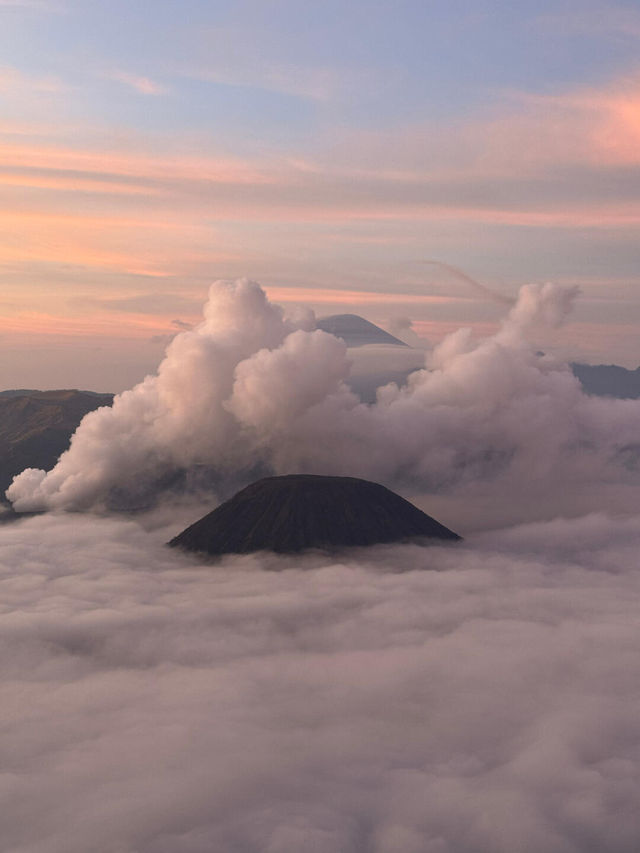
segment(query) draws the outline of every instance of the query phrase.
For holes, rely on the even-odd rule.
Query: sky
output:
[[[0,334],[2,387],[79,387],[120,392],[154,369],[172,332],[198,320],[210,281],[245,276],[260,281],[271,298],[286,305],[300,303],[322,314],[356,312],[384,325],[407,316],[418,334],[433,343],[461,325],[491,333],[499,318],[499,306],[431,259],[450,265],[509,297],[524,283],[579,285],[583,293],[561,343],[568,358],[638,366],[640,354],[636,331],[640,315],[638,252],[640,132],[640,9],[635,2],[349,2],[299,3],[292,0],[79,3],[72,0],[0,0]]]

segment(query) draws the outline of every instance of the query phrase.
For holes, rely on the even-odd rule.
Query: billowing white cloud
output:
[[[348,375],[349,367],[346,358],[346,346],[341,340],[321,330],[306,332],[299,330],[287,336],[282,345],[275,350],[263,349],[239,364],[236,369],[232,395],[224,405],[244,427],[251,427],[260,437],[263,433],[270,437],[279,432],[287,433],[292,423],[311,408],[323,402],[330,394],[340,391],[341,383]]]
[[[214,486],[262,471],[348,474],[378,480],[414,494],[464,489],[472,483],[494,482],[494,499],[511,503],[513,491],[526,489],[540,497],[563,493],[569,508],[575,497],[591,490],[595,498],[591,508],[601,506],[594,491],[606,481],[640,487],[635,465],[640,402],[587,397],[567,366],[536,351],[537,331],[563,323],[577,291],[549,284],[524,286],[497,334],[479,342],[465,329],[448,336],[428,357],[428,368],[411,373],[406,388],[391,384],[379,389],[375,405],[363,405],[344,383],[349,373],[349,356],[341,341],[314,329],[311,315],[287,319],[255,282],[214,282],[201,326],[175,336],[157,373],[115,399],[113,406],[89,413],[78,429],[69,448],[51,472],[27,470],[15,479],[7,494],[17,510],[78,509],[141,500],[170,481],[177,469],[204,469]]]
[[[114,399],[114,405],[88,414],[73,437],[70,447],[50,473],[28,469],[16,478],[7,493],[17,510],[78,509],[108,505],[145,503],[150,493],[175,480],[175,471],[199,469],[214,486],[263,471],[347,474],[375,479],[417,493],[462,489],[472,483],[494,481],[496,496],[510,502],[512,489],[528,488],[540,496],[564,489],[569,506],[574,495],[608,480],[640,486],[634,466],[640,402],[588,398],[567,366],[535,351],[536,330],[562,323],[577,293],[573,288],[526,285],[496,335],[479,342],[464,328],[446,338],[427,358],[429,368],[412,372],[406,388],[391,384],[379,389],[375,405],[363,405],[344,383],[349,374],[349,356],[342,341],[313,328],[313,317],[305,313],[288,320],[256,283],[244,280],[215,282],[200,325],[175,336],[156,374]]]
[[[331,558],[236,557],[208,567],[161,545],[175,529],[146,532],[128,520],[51,513],[4,527],[0,544],[0,585],[4,635],[0,659],[4,690],[0,711],[3,739],[0,833],[5,849],[35,853],[212,853],[299,853],[302,849],[328,853],[475,853],[479,850],[531,853],[635,853],[640,843],[640,719],[637,713],[640,658],[639,573],[640,519],[613,520],[603,515],[527,526],[473,538],[450,548],[382,547]]]
[[[115,489],[131,494],[142,492],[164,472],[205,462],[225,469],[234,464],[241,466],[243,462],[234,455],[235,446],[245,449],[238,434],[238,424],[223,404],[232,394],[235,367],[264,347],[275,350],[295,327],[284,318],[282,310],[268,302],[262,290],[254,283],[244,280],[237,282],[217,282],[212,288],[212,297],[205,307],[205,321],[193,331],[186,331],[173,337],[156,376],[149,376],[133,389],[117,396],[112,407],[98,409],[85,419],[72,439],[71,447],[49,474],[28,469],[11,488],[16,508],[78,508],[100,503]],[[308,324],[311,320],[304,316],[301,321]]]

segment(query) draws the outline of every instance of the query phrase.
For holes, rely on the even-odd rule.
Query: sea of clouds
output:
[[[286,558],[262,555],[230,557],[212,567],[163,546],[169,528],[148,529],[123,518],[51,513],[3,527],[0,541],[3,694],[0,835],[6,853],[363,853],[635,853],[640,843],[640,630],[639,518],[613,519],[600,515],[527,525],[471,537],[452,547],[383,546],[332,558],[315,555]]]
[[[465,330],[446,338],[403,388],[384,386],[374,405],[364,405],[348,388],[350,357],[342,341],[315,329],[311,314],[286,317],[252,281],[214,283],[201,327],[175,336],[157,373],[85,419],[52,472],[26,470],[7,492],[17,511],[49,510],[0,527],[1,671],[0,837],[3,853],[539,853],[635,853],[640,847],[640,583],[639,446],[640,402],[587,397],[567,367],[536,347],[537,329],[561,324],[577,294],[551,285],[525,287],[496,335],[478,342]],[[331,556],[233,556],[211,565],[163,545],[214,504],[177,502],[176,471],[189,472],[179,483],[225,490],[263,473],[308,472],[365,476],[413,496],[426,511],[465,536],[465,542],[447,547],[383,546]],[[165,487],[164,498],[152,513],[127,517],[106,512],[109,505],[145,500]]]

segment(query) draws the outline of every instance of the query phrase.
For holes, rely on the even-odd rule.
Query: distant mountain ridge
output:
[[[62,452],[67,449],[72,435],[85,414],[101,406],[112,405],[113,395],[87,391],[70,390],[37,391],[16,389],[0,392],[0,499],[11,482],[13,477],[27,467],[51,469]]]
[[[592,365],[573,362],[569,366],[587,394],[627,399],[640,399],[640,366],[634,370],[617,365]],[[318,319],[316,327],[343,339],[348,347],[359,347],[376,344],[383,344],[408,347],[409,345],[362,317],[354,314],[338,314]],[[365,382],[355,380],[350,383],[353,390],[367,402],[375,402],[375,389],[369,381]],[[381,385],[393,381],[403,385],[411,370],[403,371],[381,371]]]
[[[407,347],[407,344],[364,318],[354,314],[341,314],[320,318],[316,322],[317,328],[344,340],[348,347],[356,347],[374,344],[386,344]]]
[[[625,399],[635,399],[640,398],[640,367],[633,370],[616,365],[591,365],[571,362],[570,366],[574,374],[579,380],[586,393],[599,396],[607,396]]]
[[[36,389],[7,389],[0,392],[0,398],[7,397],[12,397],[36,395],[66,395],[72,393],[87,395],[100,398],[107,397],[113,397],[113,394],[105,392],[99,392],[87,390],[67,389],[48,391],[44,391]]]

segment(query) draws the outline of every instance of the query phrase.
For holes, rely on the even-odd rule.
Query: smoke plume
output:
[[[26,470],[16,478],[7,493],[16,510],[79,509],[112,505],[124,497],[134,502],[175,481],[175,472],[202,470],[213,487],[257,472],[342,474],[369,478],[413,494],[458,492],[480,482],[496,484],[496,491],[510,500],[510,492],[524,487],[541,496],[561,491],[570,499],[605,481],[637,486],[635,465],[640,402],[587,397],[566,364],[539,352],[535,342],[539,331],[560,325],[569,312],[577,291],[549,284],[524,286],[496,335],[477,342],[468,329],[453,333],[426,357],[425,368],[412,373],[405,388],[394,384],[379,388],[375,404],[366,406],[348,389],[349,357],[343,341],[314,328],[313,316],[285,317],[254,281],[214,282],[199,327],[179,333],[172,341],[157,372],[131,390],[117,396],[112,407],[99,409],[86,416],[53,471]]]
[[[568,367],[536,347],[539,331],[563,322],[577,293],[550,285],[525,287],[495,336],[479,341],[463,329],[443,340],[405,385],[380,387],[375,404],[365,406],[348,388],[349,354],[341,340],[315,329],[310,315],[287,318],[253,282],[214,283],[201,326],[177,334],[156,374],[85,418],[52,472],[25,470],[8,490],[17,510],[53,510],[3,527],[0,543],[2,780],[0,826],[3,849],[24,853],[418,853],[588,853],[636,853],[640,846],[639,594],[638,429],[640,402],[586,397]],[[383,546],[334,556],[281,557],[263,554],[225,558],[214,568],[162,545],[204,509],[164,504],[144,518],[56,512],[100,507],[169,487],[178,472],[204,471],[216,487],[257,471],[359,474],[422,496],[425,510],[468,536],[458,547]],[[521,512],[527,518],[589,511],[593,506],[626,508],[624,518],[602,512],[468,535]]]
[[[452,265],[433,259],[425,259],[421,262],[424,264],[435,266],[449,273],[458,280],[462,281],[484,297],[496,302],[507,305],[511,305],[515,303],[511,298],[492,290],[479,282],[460,269]]]

